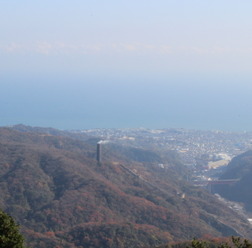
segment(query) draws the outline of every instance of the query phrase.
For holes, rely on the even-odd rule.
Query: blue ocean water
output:
[[[167,128],[214,129],[232,131],[252,131],[252,118],[248,111],[252,106],[252,101],[250,95],[250,88],[237,85],[217,84],[194,82],[176,82],[164,81],[160,82],[146,81],[138,82],[122,80],[116,81],[96,81],[79,79],[74,81],[68,80],[38,80],[32,79],[21,81],[11,79],[11,83],[7,80],[1,84],[0,99],[0,111],[1,115],[0,126],[12,125],[20,123],[35,126],[53,127],[63,129],[111,128],[135,128],[139,127],[154,128]]]

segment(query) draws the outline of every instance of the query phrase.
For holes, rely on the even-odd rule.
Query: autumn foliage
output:
[[[245,221],[210,195],[202,190],[194,187],[183,180],[182,164],[174,157],[164,156],[146,151],[121,147],[108,146],[105,151],[104,163],[98,167],[95,157],[96,143],[87,139],[83,140],[70,138],[68,134],[59,133],[54,130],[55,134],[36,132],[22,132],[3,127],[0,131],[0,207],[12,215],[22,226],[22,231],[30,247],[46,248],[65,247],[74,248],[85,247],[122,248],[156,246],[167,242],[185,240],[202,236],[206,233],[217,237],[235,235],[237,230],[247,236],[252,235]],[[165,170],[156,166],[161,162],[168,165]]]

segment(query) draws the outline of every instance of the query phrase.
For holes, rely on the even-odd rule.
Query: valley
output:
[[[161,145],[155,135],[151,138],[152,131],[140,131],[132,130],[136,135],[124,133],[122,137],[95,134],[90,131],[65,131],[53,129],[38,128],[19,125],[14,127],[0,128],[0,165],[2,169],[0,175],[0,192],[2,196],[0,207],[15,218],[20,225],[30,247],[64,247],[68,248],[91,247],[117,248],[136,247],[153,247],[170,242],[189,240],[195,237],[202,237],[207,234],[214,237],[235,236],[252,237],[251,227],[246,217],[239,214],[207,191],[193,184],[196,169],[200,170],[201,166],[184,165],[184,159],[179,152],[174,149],[170,150]],[[102,160],[97,162],[97,143],[101,143],[100,149]],[[248,140],[239,141],[243,144],[249,144]]]

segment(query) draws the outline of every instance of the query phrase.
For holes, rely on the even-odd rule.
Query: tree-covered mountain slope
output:
[[[62,136],[55,136],[51,134],[40,132],[22,132],[8,128],[0,128],[0,207],[11,215],[22,225],[29,247],[86,247],[143,247],[154,246],[171,241],[176,241],[189,239],[207,234],[214,236],[221,236],[240,235],[252,238],[248,223],[242,218],[211,195],[198,188],[192,186],[183,180],[183,165],[173,156],[163,156],[157,153],[112,145],[103,148],[104,161],[99,165],[96,160],[96,142],[82,141]]]

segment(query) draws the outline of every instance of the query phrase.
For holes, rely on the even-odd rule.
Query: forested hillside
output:
[[[55,135],[41,130],[35,132],[31,130],[23,130],[19,131],[8,128],[0,128],[0,208],[12,215],[21,226],[29,246],[38,248],[63,247],[75,248],[80,247],[112,247],[119,248],[156,246],[171,241],[185,240],[205,235],[220,236],[241,235],[252,238],[252,234],[246,220],[218,201],[215,197],[200,189],[195,187],[184,181],[183,166],[172,153],[164,155],[151,151],[135,148],[120,147],[114,144],[103,148],[103,162],[99,165],[96,160],[96,141],[87,139],[79,140],[67,137],[62,133]],[[163,168],[157,165],[163,163]]]

